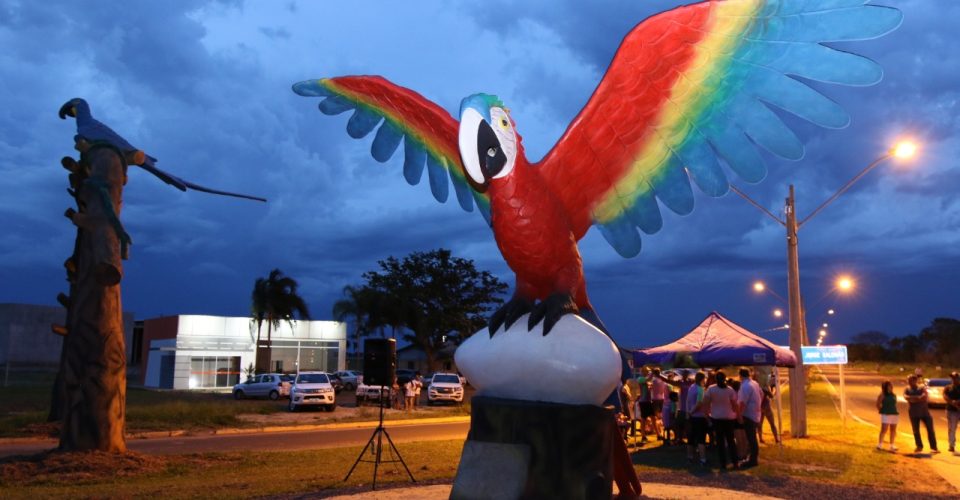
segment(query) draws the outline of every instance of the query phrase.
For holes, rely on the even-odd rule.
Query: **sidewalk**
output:
[[[643,498],[691,499],[700,500],[707,498],[735,498],[745,500],[763,500],[779,498],[753,494],[735,490],[656,483],[642,483]],[[387,489],[348,495],[330,497],[331,500],[406,500],[412,499],[423,500],[448,500],[452,485],[431,485],[427,486]]]

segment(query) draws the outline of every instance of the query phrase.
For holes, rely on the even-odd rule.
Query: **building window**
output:
[[[232,357],[192,357],[190,363],[189,388],[212,388],[231,387],[239,382],[240,374],[240,356]]]
[[[272,360],[277,372],[282,373],[286,370],[290,372],[303,371],[320,371],[333,372],[339,370],[338,362],[340,349],[337,341],[324,341],[310,340],[298,341],[282,340],[274,342],[272,348]]]

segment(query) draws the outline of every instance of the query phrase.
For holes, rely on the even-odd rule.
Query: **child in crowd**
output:
[[[672,438],[678,444],[680,444],[676,426],[678,408],[679,394],[675,391],[670,391],[668,398],[664,403],[661,413],[661,417],[663,428],[664,445],[670,445]]]

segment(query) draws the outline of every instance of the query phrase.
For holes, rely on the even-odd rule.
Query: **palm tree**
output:
[[[251,313],[257,326],[256,361],[256,372],[261,373],[269,371],[269,365],[272,358],[272,330],[280,325],[280,321],[293,322],[295,314],[302,319],[311,319],[305,302],[297,293],[298,285],[297,281],[283,274],[279,269],[273,269],[266,278],[257,278],[252,293]],[[268,325],[266,345],[261,345],[261,326],[266,321]]]
[[[354,353],[360,352],[360,337],[367,334],[367,322],[370,316],[371,305],[368,299],[369,293],[369,289],[362,287],[348,286],[343,287],[343,294],[345,298],[339,300],[333,303],[333,319],[344,322],[349,320],[353,320]]]

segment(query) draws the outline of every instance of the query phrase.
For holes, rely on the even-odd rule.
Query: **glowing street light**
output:
[[[790,369],[791,431],[793,437],[803,437],[807,435],[805,389],[805,373],[802,360],[801,346],[807,337],[805,314],[800,292],[798,244],[798,230],[849,189],[861,178],[886,160],[896,158],[905,160],[913,157],[919,149],[915,143],[905,140],[895,145],[868,165],[804,218],[800,220],[796,212],[796,204],[794,186],[790,185],[783,212],[786,216],[782,219],[755,201],[735,186],[731,185],[730,190],[786,228],[788,293],[790,331],[789,340],[790,348],[800,361],[795,368]],[[844,292],[852,290],[854,283],[850,280],[838,285],[839,289]],[[761,282],[760,287],[755,283],[754,288],[758,293],[766,289]]]
[[[827,335],[827,331],[823,329],[822,328],[819,332],[820,337],[823,337]]]
[[[822,322],[822,327],[824,328],[828,328],[828,323],[824,322],[823,324]]]
[[[751,285],[755,293],[760,294],[766,292],[773,296],[778,300],[785,305],[788,304],[786,300],[772,289],[766,286],[765,282],[758,280]]]
[[[773,310],[773,316],[777,318],[781,318],[783,315],[783,314],[782,310],[778,308]]]
[[[835,314],[835,310],[833,309],[829,309],[827,312],[828,315],[833,315]]]
[[[855,283],[853,279],[848,276],[840,276],[836,281],[836,287],[840,292],[844,293],[848,293],[854,289]]]
[[[903,140],[898,143],[894,148],[892,153],[895,157],[903,159],[908,159],[914,156],[916,152],[917,148],[916,144],[909,140]]]

